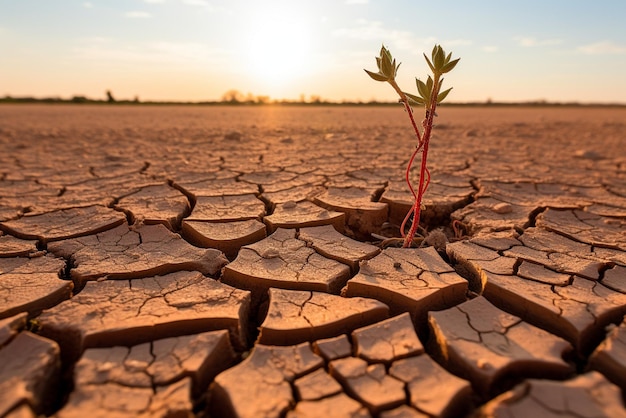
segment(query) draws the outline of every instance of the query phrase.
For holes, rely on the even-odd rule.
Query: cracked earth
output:
[[[401,108],[162,107],[2,105],[0,115],[0,417],[382,417],[626,417],[626,110],[617,108],[442,108],[429,153],[432,181],[424,201],[423,226],[427,232],[418,249],[394,248],[399,224],[412,203],[402,176],[414,143]]]

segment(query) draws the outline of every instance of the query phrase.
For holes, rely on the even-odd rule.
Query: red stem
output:
[[[405,176],[405,180],[413,196],[413,204],[411,208],[407,213],[401,225],[400,230],[401,235],[404,239],[406,236],[405,230],[406,224],[410,218],[412,213],[414,212],[415,203],[418,197],[414,190],[410,180],[410,174],[411,168],[416,157],[418,153],[421,149],[421,146],[418,146],[413,153],[407,165]]]
[[[424,121],[424,132],[422,137],[421,145],[423,145],[418,190],[412,210],[413,216],[413,221],[409,231],[404,238],[403,248],[410,248],[419,225],[421,214],[421,204],[423,196],[430,182],[430,174],[426,167],[429,143],[437,104],[437,97],[439,93],[439,77],[435,76],[431,100],[431,106],[428,110],[426,119]],[[410,211],[405,218],[400,231],[404,232],[404,227],[411,213]],[[428,176],[428,181],[425,181],[426,176]],[[408,181],[408,173],[407,175],[407,183]],[[409,183],[411,190],[413,190]]]
[[[403,246],[405,248],[410,248],[419,225],[421,214],[421,204],[424,193],[425,192],[429,182],[425,182],[425,179],[427,171],[426,164],[428,151],[429,139],[425,134],[424,137],[424,142],[421,163],[417,198],[413,207],[413,221],[409,233],[405,236],[405,240]]]
[[[415,159],[418,153],[421,149],[423,144],[421,135],[414,119],[412,110],[407,100],[403,102],[406,110],[408,114],[415,133],[418,140],[418,144],[413,153],[407,165],[405,173],[405,180],[413,196],[414,202],[418,199],[418,195],[415,191],[411,183],[410,178],[410,172]],[[404,219],[400,228],[401,236],[404,238],[406,234],[404,232],[406,223],[410,217],[410,215],[413,211],[413,208],[407,213]],[[413,207],[416,205],[414,203]]]

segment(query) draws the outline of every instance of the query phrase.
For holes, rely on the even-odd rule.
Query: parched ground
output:
[[[0,416],[205,417],[544,417],[625,417],[626,351],[626,108],[441,107],[429,155],[432,180],[424,202],[423,225],[428,235],[418,248],[402,249],[389,244],[412,201],[403,179],[405,165],[415,142],[402,108],[348,107],[245,107],[0,105]]]

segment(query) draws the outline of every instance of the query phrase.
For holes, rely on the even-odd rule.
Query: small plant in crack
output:
[[[389,50],[383,45],[380,51],[380,55],[376,57],[378,72],[364,70],[374,80],[389,83],[400,97],[400,101],[404,106],[417,139],[417,145],[408,162],[405,174],[405,180],[414,199],[412,207],[404,219],[400,228],[404,249],[412,246],[419,226],[423,197],[428,187],[430,180],[430,173],[427,167],[427,159],[429,146],[437,105],[444,100],[452,88],[442,91],[443,74],[450,72],[457,64],[460,58],[452,60],[452,53],[446,54],[441,46],[435,45],[431,54],[431,58],[424,54],[426,61],[432,72],[428,77],[426,82],[416,79],[418,95],[410,94],[402,91],[395,80],[400,63],[396,63]],[[418,187],[413,186],[410,179],[410,172],[416,158],[421,152],[421,159]],[[413,115],[412,105],[424,106],[425,116],[421,123],[422,127],[421,132]],[[410,221],[409,232],[405,230]]]

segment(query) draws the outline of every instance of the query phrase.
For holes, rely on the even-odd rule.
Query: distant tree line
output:
[[[254,95],[250,93],[244,94],[238,90],[232,89],[224,93],[219,101],[204,101],[188,102],[166,101],[141,101],[137,95],[133,100],[124,99],[118,101],[110,90],[106,90],[106,99],[95,99],[80,95],[75,95],[70,98],[52,97],[37,98],[33,97],[13,97],[9,95],[0,98],[0,103],[44,103],[55,104],[59,103],[76,104],[90,104],[133,105],[139,104],[146,105],[262,105],[304,105],[327,106],[349,105],[368,106],[398,106],[398,101],[379,101],[375,100],[365,101],[351,101],[347,100],[337,101],[331,101],[316,95],[312,95],[307,98],[303,93],[298,100],[272,99],[266,95]],[[489,98],[484,102],[443,103],[441,106],[574,106],[626,107],[626,103],[589,104],[574,102],[550,102],[543,99],[539,100],[522,102],[497,102]]]

